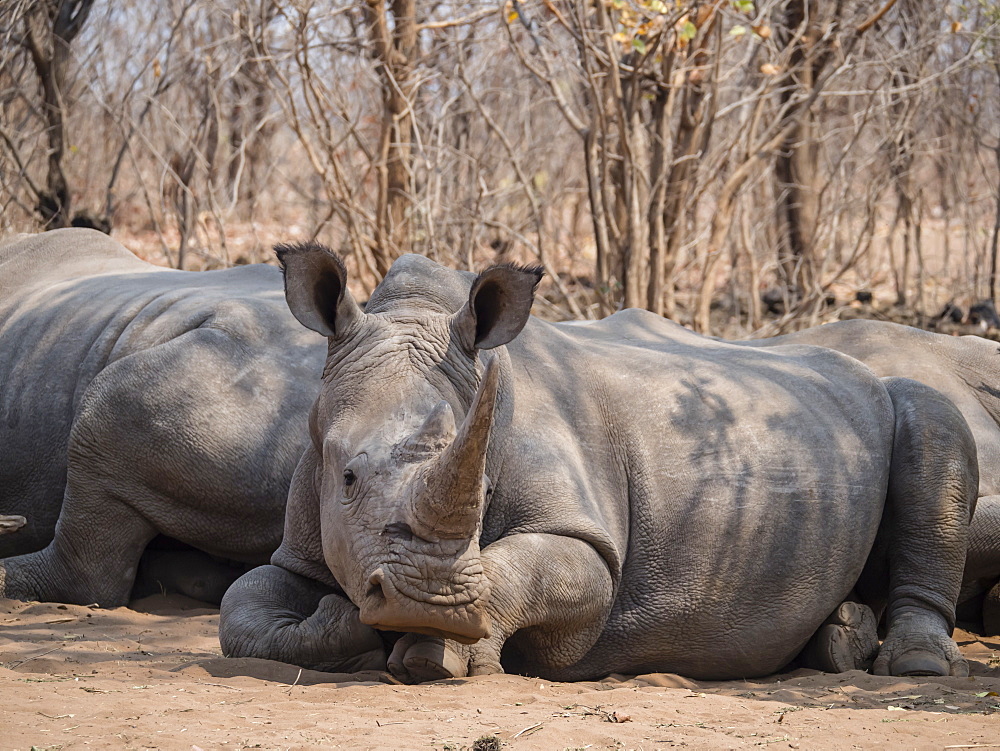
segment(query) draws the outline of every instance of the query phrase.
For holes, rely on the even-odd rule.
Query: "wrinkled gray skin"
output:
[[[854,320],[830,324],[775,338],[746,342],[748,346],[781,347],[790,344],[810,344],[835,349],[863,362],[881,377],[907,377],[933,387],[951,400],[963,414],[975,438],[979,462],[979,497],[971,526],[963,590],[960,599],[973,607],[964,608],[971,617],[978,617],[980,608],[985,633],[1000,634],[1000,462],[1000,344],[975,336],[952,337],[881,321]]]
[[[0,510],[10,528],[28,520],[17,532],[0,536],[0,597],[118,606],[127,602],[142,550],[159,533],[194,547],[172,566],[151,560],[153,587],[174,572],[191,573],[188,594],[220,596],[225,585],[248,566],[265,562],[280,540],[282,515],[291,474],[308,439],[303,418],[315,397],[325,351],[322,338],[302,328],[287,311],[278,269],[262,265],[198,273],[168,270],[143,262],[106,235],[89,229],[65,229],[0,243]],[[209,581],[210,556],[231,562],[229,580]],[[201,565],[187,565],[201,555]]]
[[[269,565],[238,579],[222,602],[220,636],[225,654],[276,658],[334,670],[359,658],[378,664],[377,630],[405,633],[393,646],[388,669],[407,681],[512,670],[563,680],[591,678],[613,672],[673,671],[701,679],[769,674],[787,664],[852,591],[887,618],[888,631],[873,669],[884,674],[962,674],[968,669],[950,637],[978,479],[973,438],[958,410],[938,393],[910,379],[879,379],[859,363],[831,350],[799,346],[763,350],[704,338],[645,312],[628,310],[588,326],[555,325],[528,317],[537,271],[498,266],[475,278],[412,255],[398,260],[362,312],[349,294],[342,262],[320,246],[280,248],[289,306],[301,323],[331,339],[323,387],[310,416],[311,441],[292,479],[283,541]]]

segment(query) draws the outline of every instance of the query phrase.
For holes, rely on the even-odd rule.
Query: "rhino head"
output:
[[[527,321],[541,270],[507,265],[489,268],[473,280],[468,299],[457,312],[442,303],[432,286],[422,289],[419,278],[405,284],[384,282],[375,295],[393,301],[379,312],[363,312],[347,288],[347,272],[340,258],[322,246],[311,244],[276,248],[284,272],[286,298],[291,311],[302,324],[328,337],[329,347],[323,387],[310,416],[310,434],[318,459],[315,479],[323,552],[327,566],[359,609],[362,622],[380,629],[444,636],[468,643],[490,636],[485,607],[491,590],[480,557],[479,538],[492,486],[485,467],[501,378],[497,355],[480,357],[480,352],[505,345],[519,333]]]

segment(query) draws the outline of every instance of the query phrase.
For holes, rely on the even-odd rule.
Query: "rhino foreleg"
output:
[[[967,675],[968,667],[950,636],[955,624],[955,606],[960,590],[968,542],[968,528],[978,488],[978,468],[974,439],[964,419],[952,403],[935,390],[909,379],[884,379],[895,409],[895,433],[886,506],[875,547],[859,588],[864,584],[875,604],[884,598],[887,633],[873,667],[874,673],[886,675]]]
[[[581,659],[601,634],[613,598],[613,585],[607,564],[592,545],[580,539],[548,534],[518,534],[503,538],[482,549],[482,561],[491,589],[487,609],[490,619],[490,636],[470,646],[442,638],[410,634],[397,642],[389,659],[389,670],[402,680],[410,682],[502,672],[500,653],[509,638],[514,649],[510,656],[519,672],[551,671],[571,665]]]
[[[322,583],[273,565],[264,565],[249,571],[231,586],[222,600],[219,631],[223,653],[228,657],[255,657],[286,662],[308,668],[336,672],[385,669],[386,658],[382,640],[377,631],[359,622],[357,608],[342,594]]]
[[[92,383],[83,399],[69,438],[66,483],[62,506],[51,542],[43,550],[0,560],[0,596],[24,600],[58,601],[79,604],[97,603],[104,608],[127,604],[141,554],[157,531],[151,522],[134,507],[135,499],[119,476],[127,463],[119,457],[121,444],[106,427],[120,405],[109,402],[100,386],[105,379],[98,378]]]
[[[64,602],[78,604],[99,603],[103,608],[127,604],[141,553],[155,532],[148,522],[125,504],[106,494],[98,484],[73,475],[72,468],[63,507],[52,542],[40,551],[0,560],[0,596],[14,599]]]

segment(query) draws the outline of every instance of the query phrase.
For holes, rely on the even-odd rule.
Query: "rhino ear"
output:
[[[328,337],[340,336],[363,314],[347,287],[347,270],[341,258],[325,246],[316,243],[277,245],[274,249],[283,270],[286,301],[291,311],[298,321],[308,328]]]
[[[524,267],[513,264],[506,264],[485,269],[473,282],[468,302],[453,317],[452,328],[464,343],[468,343],[472,349],[491,349],[508,343],[520,333],[529,318],[535,290],[544,272],[540,266]]]

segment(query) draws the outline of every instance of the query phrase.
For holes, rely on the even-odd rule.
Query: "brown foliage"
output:
[[[17,0],[0,7],[0,222],[2,231],[107,221],[128,243],[175,266],[203,267],[266,259],[271,242],[320,239],[346,255],[360,286],[370,290],[399,253],[419,252],[460,268],[510,260],[542,264],[548,273],[538,312],[551,317],[593,317],[636,305],[715,333],[773,332],[829,318],[831,296],[846,303],[858,291],[874,290],[878,300],[934,311],[951,298],[967,304],[996,292],[995,238],[1000,230],[1000,65],[1000,20],[986,2],[967,10],[910,0],[882,2],[791,0],[511,0],[499,13],[494,3],[409,0],[166,0],[144,9],[82,0]]]

